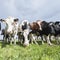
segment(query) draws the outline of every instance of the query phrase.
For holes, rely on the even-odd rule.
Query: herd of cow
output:
[[[0,19],[0,21],[1,23],[5,23],[6,25],[5,29],[2,29],[1,35],[2,33],[3,37],[4,41],[3,39],[4,43],[6,40],[7,44],[9,42],[12,44],[13,41],[15,45],[18,38],[18,42],[19,42],[25,46],[29,46],[29,44],[35,42],[33,43],[37,44],[39,43],[35,40],[38,39],[39,35],[41,38],[42,44],[44,44],[44,38],[50,46],[51,45],[52,45],[51,41],[52,41],[51,37],[54,36],[59,44],[59,40],[60,39],[56,38],[60,36],[60,21],[52,22],[48,22],[40,20],[36,20],[36,21],[31,23],[27,20],[23,20],[21,23],[18,18],[9,17],[5,19]],[[0,30],[1,28],[1,24],[0,25]]]

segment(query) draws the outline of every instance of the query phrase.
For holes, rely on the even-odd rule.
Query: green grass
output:
[[[60,46],[58,45],[49,46],[48,44],[40,45],[30,44],[30,46],[26,47],[21,46],[23,45],[17,45],[19,44],[15,45],[4,44],[4,46],[1,42],[0,44],[0,60],[60,60]]]

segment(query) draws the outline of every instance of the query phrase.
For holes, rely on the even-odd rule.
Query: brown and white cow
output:
[[[33,34],[31,35],[33,39],[33,42],[34,40],[36,44],[36,42],[34,36],[34,34],[38,36],[41,36],[42,42],[42,44],[44,44],[43,39],[44,36],[45,38],[46,39],[48,44],[51,45],[53,44],[51,43],[49,37],[50,33],[50,29],[51,29],[48,22],[39,20],[37,20],[37,21],[30,24],[30,29],[33,31],[29,32]],[[46,36],[47,36],[47,37],[46,38]],[[32,39],[31,38],[31,40],[32,40]]]
[[[39,32],[38,32],[40,28],[38,24],[35,22],[33,22],[29,24],[30,28],[29,37],[30,37],[30,41],[33,45],[33,42],[35,42],[35,44],[39,44],[36,42],[36,37],[35,39],[36,35],[39,35]]]
[[[45,35],[47,37],[45,37],[47,41],[48,44],[51,45],[53,44],[50,42],[50,40],[51,28],[51,27],[48,22],[44,21],[37,21],[41,23],[39,23],[40,25],[39,24],[40,28],[40,31],[39,32],[42,39],[42,43],[43,41],[43,36]]]

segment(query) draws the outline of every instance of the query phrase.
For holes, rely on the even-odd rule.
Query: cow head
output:
[[[49,27],[49,23],[45,21],[42,21],[41,26],[42,30],[45,29],[47,29]]]
[[[29,24],[28,20],[26,20],[22,21],[22,23],[20,25],[21,29],[23,33],[24,39],[24,44],[22,45],[27,46],[29,45],[28,35],[29,33],[29,29],[28,26],[29,28]]]
[[[23,21],[22,22],[22,30],[28,29],[28,24],[30,23],[26,20],[25,20]]]
[[[58,21],[56,21],[55,24],[55,28],[57,31],[57,28],[60,32],[60,22]]]
[[[6,24],[6,28],[8,33],[12,33],[12,29],[13,29],[14,24],[16,24],[16,22],[18,21],[18,19],[9,16],[8,18],[5,19],[0,19],[0,21]],[[13,23],[14,23],[14,24]]]

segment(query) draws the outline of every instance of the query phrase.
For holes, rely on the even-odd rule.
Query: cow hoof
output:
[[[30,43],[33,44],[33,43],[34,42]]]
[[[44,45],[44,42],[41,43]]]
[[[16,43],[13,44],[16,45]]]
[[[49,45],[53,45],[51,42]]]
[[[29,46],[29,43],[24,43],[23,46],[25,47]]]
[[[38,45],[38,43],[36,43],[34,44]]]
[[[12,42],[10,42],[10,45],[12,45]]]

